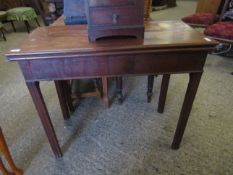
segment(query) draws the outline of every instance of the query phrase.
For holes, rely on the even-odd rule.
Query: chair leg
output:
[[[14,162],[11,156],[9,151],[4,137],[2,131],[0,127],[0,151],[2,152],[6,159],[9,164],[10,167],[15,175],[21,175],[23,174],[22,170],[18,169],[14,163]]]
[[[10,21],[13,29],[14,31],[15,33],[16,31],[16,29],[13,21]]]
[[[28,22],[29,21],[24,21],[25,24],[27,29],[27,32],[30,33],[30,26]]]
[[[40,24],[37,18],[35,18],[35,20],[38,26],[40,27]]]
[[[70,112],[73,113],[75,110],[74,106],[73,106],[71,94],[72,94],[71,89],[71,82],[68,80],[63,81],[63,84],[64,82],[63,86],[65,93],[65,95],[68,107]]]
[[[0,30],[2,34],[4,40],[7,41],[4,33],[2,29]]]
[[[4,27],[3,26],[3,31],[7,33],[9,33],[9,31]]]
[[[3,175],[15,175],[13,173],[9,172],[5,166],[4,165],[1,159],[0,160],[0,173],[1,171]]]
[[[167,95],[168,88],[170,79],[170,74],[164,74],[162,80],[161,89],[160,91],[159,102],[157,111],[160,113],[163,113],[164,111],[165,103]]]

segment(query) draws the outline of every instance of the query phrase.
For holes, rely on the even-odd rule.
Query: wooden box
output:
[[[105,37],[120,36],[134,36],[138,38],[144,38],[144,0],[86,0],[86,12],[88,24],[88,33],[90,41],[94,41],[99,38]]]

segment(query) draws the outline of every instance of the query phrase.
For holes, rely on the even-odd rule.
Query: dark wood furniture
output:
[[[0,158],[0,170],[3,174],[4,175],[22,175],[23,173],[23,171],[16,167],[16,166],[11,156],[7,145],[3,134],[0,126],[0,155],[3,154],[7,161],[10,167],[13,172],[13,173],[8,171],[4,164],[3,163],[1,159],[1,155]]]
[[[67,88],[62,90],[66,91],[66,95],[68,95],[68,99],[69,99],[71,95],[72,100],[70,101],[76,100],[79,98],[87,97],[91,97],[96,96],[94,97],[101,98],[102,96],[105,108],[109,108],[110,104],[108,98],[106,98],[108,94],[108,79],[105,77],[100,77],[102,78],[95,79],[94,86],[96,87],[94,92],[86,92],[80,93],[76,91],[71,92],[73,81],[70,82],[69,80],[66,81],[66,85],[64,86]],[[65,26],[64,21],[64,16],[60,16],[52,25],[53,26]],[[69,102],[69,104],[72,104],[72,102]],[[64,80],[63,83],[65,83]]]
[[[206,39],[199,33],[187,25],[179,21],[167,21],[163,22],[148,22],[146,26],[144,39],[115,39],[103,40],[93,43],[89,43],[86,26],[55,26],[38,28],[29,35],[29,37],[15,49],[9,51],[6,56],[9,61],[14,61],[18,62],[25,78],[26,83],[44,128],[53,151],[56,157],[61,157],[62,153],[40,89],[39,82],[45,80],[54,81],[80,78],[113,77],[128,75],[148,75],[165,74],[163,86],[161,92],[158,111],[162,113],[165,100],[166,92],[168,84],[167,82],[169,74],[189,74],[190,78],[175,134],[173,139],[172,146],[173,149],[178,149],[180,145],[193,103],[199,84],[208,52],[212,50],[217,43],[211,40]],[[69,110],[66,104],[63,109]],[[69,114],[67,116],[63,118],[69,118]]]
[[[102,0],[86,0],[86,12],[88,23],[88,33],[90,41],[94,41],[99,38],[103,37],[120,36],[133,36],[139,38],[143,38],[144,34],[144,0],[108,0],[110,1]]]
[[[188,16],[182,18],[183,21],[189,25],[193,27],[202,27],[204,28],[211,24],[212,24],[217,21],[219,16],[218,15],[219,8],[222,0],[198,0],[197,2],[197,6],[196,11],[195,13]]]

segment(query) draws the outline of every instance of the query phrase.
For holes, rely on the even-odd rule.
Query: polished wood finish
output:
[[[0,153],[2,153],[6,159],[10,167],[13,172],[13,173],[8,171],[6,167],[4,165],[1,159],[1,156],[0,159],[0,170],[3,174],[4,175],[22,175],[23,173],[24,172],[17,167],[16,166],[11,156],[6,142],[4,136],[2,132],[2,130],[0,127]]]
[[[167,94],[169,83],[170,78],[170,74],[164,74],[162,80],[161,88],[160,92],[159,101],[158,110],[156,110],[160,113],[163,113],[164,112],[164,108]]]
[[[181,142],[187,123],[192,107],[200,81],[201,80],[202,72],[197,72],[199,73],[190,73],[189,76],[189,82],[185,97],[181,111],[177,126],[176,130],[172,144],[172,148],[174,149],[178,149],[179,147],[179,143]]]
[[[107,0],[109,1],[103,0],[86,0],[86,11],[88,23],[88,34],[90,41],[96,41],[96,39],[104,37],[121,36],[134,36],[138,38],[143,38],[144,34],[144,27],[143,23],[144,15],[144,0]]]
[[[19,64],[38,112],[54,153],[58,157],[62,155],[57,139],[40,90],[38,81],[47,80],[66,80],[84,78],[109,77],[120,77],[126,75],[142,75],[175,74],[185,73],[190,74],[190,80],[175,136],[173,140],[173,148],[178,148],[187,122],[198,84],[198,81],[202,72],[208,52],[214,49],[217,42],[204,38],[204,36],[192,28],[180,21],[166,21],[162,22],[146,22],[145,39],[136,39],[132,38],[126,39],[109,39],[103,40],[93,43],[89,42],[86,26],[56,26],[36,28],[17,48],[10,51],[6,56],[9,61],[17,61]]]
[[[35,81],[33,82],[28,82],[26,83],[29,91],[31,95],[32,99],[34,103],[39,116],[43,126],[46,133],[52,149],[56,157],[62,157],[62,153],[53,127],[48,111],[46,106],[39,86],[39,82]]]
[[[77,92],[72,93],[71,90],[72,83],[71,82],[70,88],[65,90],[67,92],[68,90],[68,93],[66,93],[69,99],[70,96],[74,99],[86,97],[92,97],[94,96],[99,98],[103,97],[103,100],[105,108],[109,108],[110,106],[108,98],[108,81],[106,77],[102,77],[100,78],[95,79],[95,85],[96,87],[94,92],[92,92],[76,93]],[[52,25],[53,26],[63,26],[65,25],[64,20],[64,16],[60,16]],[[73,100],[69,100],[69,104],[71,105],[71,101]],[[70,93],[72,95],[69,95],[69,91]]]

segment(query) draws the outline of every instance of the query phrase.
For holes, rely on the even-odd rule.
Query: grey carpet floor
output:
[[[110,109],[106,110],[102,102],[95,98],[85,98],[76,110],[69,122],[64,123],[59,106],[53,82],[42,82],[42,89],[64,156],[63,158],[55,159],[45,135],[17,64],[7,62],[4,57],[4,53],[11,48],[16,46],[27,36],[24,26],[19,23],[17,33],[7,33],[8,42],[0,41],[0,124],[5,134],[11,152],[18,166],[22,168],[26,175],[36,174],[41,175],[146,175],[162,174],[167,175],[233,175],[233,104],[233,77],[230,73],[233,69],[233,59],[209,55],[205,66],[205,70],[180,149],[176,151],[171,150],[170,147],[183,99],[188,79],[188,75],[172,75],[164,114],[158,114],[156,110],[161,81],[161,75],[156,79],[155,83],[153,100],[149,105],[146,101],[146,87],[147,81],[146,77],[124,77],[124,88],[125,100],[122,106],[114,100]],[[195,2],[178,1],[178,7],[155,12],[151,15],[154,20],[172,20],[180,18],[195,11]],[[11,30],[7,24],[7,29]]]

